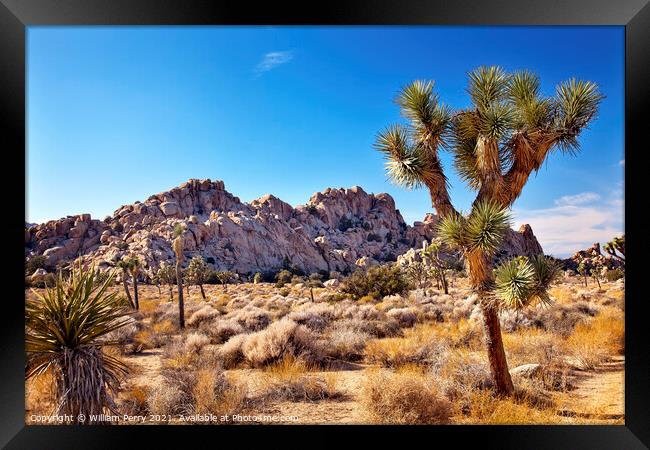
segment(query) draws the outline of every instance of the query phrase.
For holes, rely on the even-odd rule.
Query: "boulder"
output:
[[[180,211],[180,209],[178,203],[170,201],[162,203],[159,206],[165,216],[175,216],[179,215]]]
[[[543,373],[543,367],[541,364],[533,363],[518,366],[514,368],[510,369],[511,376],[518,376],[526,378],[533,378],[541,376]]]

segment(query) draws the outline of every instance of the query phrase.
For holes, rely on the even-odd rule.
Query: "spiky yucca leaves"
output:
[[[446,106],[440,103],[438,97],[433,91],[434,81],[417,80],[403,88],[397,97],[396,102],[400,107],[403,116],[409,119],[413,138],[416,143],[430,150],[436,151],[439,145],[444,147],[451,116],[450,109]]]
[[[495,269],[495,293],[504,306],[510,309],[520,309],[536,303],[549,303],[550,299],[547,290],[559,275],[560,269],[556,262],[542,254],[530,257],[520,256],[504,262]]]
[[[27,364],[26,379],[50,371],[55,378],[58,403],[56,414],[69,414],[74,418],[83,413],[89,420],[91,414],[101,414],[106,408],[115,412],[115,406],[112,398],[127,370],[126,366],[117,359],[103,352],[102,346],[118,344],[105,339],[106,335],[128,323],[126,302],[115,293],[108,293],[107,289],[113,281],[113,274],[100,285],[96,284],[94,267],[85,271],[81,265],[66,280],[60,274],[55,285],[42,295],[35,291],[36,299],[27,301],[25,311]]]
[[[480,251],[489,255],[497,251],[510,224],[510,216],[507,208],[503,208],[494,202],[481,201],[476,204],[467,218],[465,218],[459,214],[449,215],[442,218],[438,225],[438,236],[448,245],[460,248],[466,252],[473,252]]]
[[[558,141],[561,150],[571,153],[577,152],[579,146],[577,137],[581,130],[586,127],[596,114],[598,109],[599,104],[604,97],[599,92],[598,87],[595,83],[588,81],[581,81],[573,78],[557,86],[556,99],[557,112],[554,122],[555,127],[560,134]]]

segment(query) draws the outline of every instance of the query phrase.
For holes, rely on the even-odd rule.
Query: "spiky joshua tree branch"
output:
[[[486,342],[492,375],[499,393],[510,395],[514,389],[508,370],[498,318],[498,308],[521,308],[536,302],[549,300],[546,290],[559,272],[551,260],[541,255],[532,258],[520,257],[506,262],[494,270],[492,261],[510,224],[509,209],[521,193],[531,173],[538,171],[548,156],[555,151],[572,155],[579,151],[578,136],[594,118],[603,97],[595,83],[572,79],[558,85],[554,97],[542,96],[539,77],[530,71],[508,73],[499,67],[480,67],[468,74],[468,92],[473,106],[455,112],[440,102],[432,81],[416,81],[400,90],[396,102],[408,123],[390,126],[378,134],[375,147],[385,155],[387,174],[393,183],[409,188],[426,187],[429,191],[432,205],[441,217],[439,232],[444,241],[461,249],[465,257],[473,291],[478,294],[483,310]],[[440,158],[441,149],[451,152],[455,169],[469,188],[477,193],[469,214],[461,215],[451,203],[448,191],[449,186]]]

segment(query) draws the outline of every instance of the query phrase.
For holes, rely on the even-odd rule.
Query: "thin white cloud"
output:
[[[599,195],[565,196],[555,201],[556,207],[534,210],[513,210],[515,229],[526,223],[530,224],[545,253],[560,257],[567,257],[579,250],[587,248],[596,242],[603,243],[624,232],[623,214],[624,200],[619,191],[614,190],[607,200],[600,201]]]
[[[283,64],[287,63],[293,59],[293,51],[274,51],[268,53],[264,55],[262,59],[255,68],[255,72],[258,74],[269,71]]]
[[[578,205],[592,203],[600,199],[599,195],[593,192],[584,192],[574,195],[569,195],[561,197],[555,200],[555,204],[559,206]]]
[[[623,159],[619,161],[619,165],[621,166],[625,166],[625,159]]]

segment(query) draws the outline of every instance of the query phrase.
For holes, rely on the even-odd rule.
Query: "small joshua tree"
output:
[[[597,282],[599,289],[602,289],[600,282],[600,278],[602,274],[603,269],[603,265],[600,261],[596,260],[592,265],[589,270],[591,277],[595,279]]]
[[[130,260],[126,257],[119,260],[116,265],[117,268],[121,269],[122,273],[122,280],[125,293],[129,303],[135,308],[135,304],[131,295],[128,285],[128,279],[130,276]]]
[[[493,266],[494,253],[500,246],[504,231],[509,225],[508,210],[520,195],[531,173],[538,171],[550,154],[557,150],[574,155],[579,148],[578,137],[595,116],[602,97],[594,83],[572,79],[559,85],[553,98],[542,95],[538,76],[526,70],[509,74],[499,67],[481,67],[469,73],[468,92],[472,102],[471,107],[455,112],[439,101],[438,95],[433,93],[433,81],[415,81],[401,90],[396,101],[409,124],[390,126],[377,137],[376,148],[387,157],[386,167],[390,178],[396,183],[410,188],[423,186],[428,189],[432,205],[441,217],[441,229],[445,242],[459,246],[465,257],[472,289],[479,297],[483,314],[487,351],[497,393],[510,395],[514,392],[502,340],[498,316],[499,307],[507,305],[494,301],[495,284]],[[469,188],[477,192],[469,216],[463,217],[452,205],[448,191],[448,183],[439,155],[439,149],[448,149],[453,153],[455,167]]]
[[[169,301],[173,301],[173,293],[172,286],[175,282],[175,270],[172,266],[162,262],[156,274],[157,279],[162,283],[167,285],[169,290]]]
[[[182,330],[185,328],[184,309],[183,288],[182,265],[184,259],[183,248],[183,227],[179,222],[174,229],[172,247],[176,257],[175,272],[178,290],[179,306],[179,326]]]
[[[581,260],[577,267],[577,271],[580,275],[584,276],[583,277],[585,287],[587,287],[587,278],[589,270],[588,270],[586,262],[583,260],[582,262]]]
[[[224,287],[224,292],[227,292],[227,285],[235,279],[235,275],[233,272],[229,271],[218,271],[217,273],[216,271],[216,276],[219,281]]]
[[[107,339],[107,335],[128,323],[128,308],[123,298],[118,297],[116,292],[108,293],[114,274],[106,278],[102,285],[97,282],[94,267],[85,271],[80,263],[67,280],[60,273],[55,287],[49,289],[41,296],[37,291],[35,300],[28,299],[26,303],[25,319],[27,363],[26,380],[50,372],[53,376],[58,405],[54,414],[69,415],[74,423],[78,423],[81,413],[89,420],[85,423],[101,422],[101,419],[92,419],[108,410],[117,413],[113,399],[128,368],[117,359],[103,351],[104,346],[118,344]]]
[[[199,256],[196,256],[191,259],[187,269],[187,275],[190,282],[199,286],[202,297],[205,301],[206,297],[203,286],[208,275],[208,267],[203,258]]]

